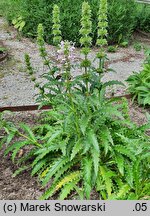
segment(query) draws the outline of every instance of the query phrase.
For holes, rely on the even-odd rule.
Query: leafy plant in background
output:
[[[17,29],[21,32],[22,31],[26,23],[25,22],[21,16],[19,16],[19,17],[12,20],[12,24],[15,26],[13,27]]]
[[[32,37],[37,37],[37,32],[36,32],[38,24],[42,23],[45,29],[44,38],[48,43],[52,44],[52,29],[53,23],[51,18],[52,10],[55,3],[60,7],[61,15],[62,36],[63,40],[74,41],[78,47],[80,44],[80,37],[79,32],[80,28],[81,6],[84,0],[79,0],[73,1],[67,0],[63,1],[57,0],[25,0],[1,0],[0,4],[0,8],[4,8],[0,12],[7,17],[7,18],[11,24],[13,20],[20,16],[22,17],[26,24],[23,29],[24,35]],[[107,39],[109,44],[117,43],[121,37],[121,42],[128,41],[133,31],[140,26],[143,29],[145,25],[148,30],[149,18],[149,8],[144,10],[141,15],[141,9],[137,10],[140,6],[133,0],[108,0],[108,20],[109,24],[108,29],[108,37]],[[91,19],[93,24],[91,38],[92,36],[92,44],[95,45],[97,38],[97,16],[94,15],[98,13],[98,6],[99,0],[88,0],[92,10]],[[146,12],[146,20],[145,17],[145,10]]]
[[[138,73],[136,72],[134,72],[134,74],[128,77],[127,81],[129,86],[128,89],[128,90],[133,96],[133,100],[137,100],[137,102],[141,105],[150,105],[150,66],[149,57],[147,57],[145,62],[143,66],[143,70]],[[148,51],[147,52],[148,54]]]
[[[137,43],[134,44],[134,49],[138,52],[142,50],[142,45],[141,44],[137,42]]]
[[[136,19],[136,23],[137,29],[139,29],[146,32],[150,32],[150,5],[148,4],[138,4],[137,7]]]
[[[108,39],[109,43],[113,43],[116,42],[120,44],[121,43],[128,40],[131,36],[135,28],[136,24],[135,16],[136,12],[137,3],[135,1],[131,0],[115,0],[111,1],[108,1],[109,5],[108,10],[108,19],[109,23],[108,30]]]
[[[113,53],[115,53],[117,50],[117,46],[108,46],[107,51]]]
[[[98,31],[97,44],[99,47],[99,51],[96,56],[99,62],[98,67],[94,68],[88,56],[90,51],[91,39],[91,10],[89,4],[84,2],[82,8],[81,28],[80,32],[81,36],[82,50],[84,57],[81,63],[81,75],[74,77],[72,75],[72,70],[74,66],[72,53],[74,50],[74,45],[67,41],[61,41],[56,50],[57,61],[50,60],[49,55],[46,51],[43,38],[44,32],[41,23],[38,27],[38,41],[40,55],[43,59],[44,66],[47,67],[47,73],[43,74],[43,78],[47,80],[43,85],[39,83],[35,77],[34,70],[31,64],[29,54],[25,56],[27,68],[35,85],[41,91],[38,99],[42,104],[53,104],[53,109],[41,115],[41,123],[32,128],[23,123],[18,128],[13,124],[4,128],[7,134],[7,144],[5,154],[12,153],[12,160],[17,162],[21,167],[15,174],[25,169],[32,169],[32,176],[37,174],[43,186],[47,188],[41,199],[47,199],[55,194],[60,199],[66,199],[72,192],[76,193],[78,199],[90,199],[92,191],[95,190],[99,195],[99,199],[148,199],[150,195],[149,166],[149,143],[150,139],[145,132],[150,127],[149,123],[139,127],[130,121],[128,110],[128,105],[126,100],[120,101],[120,99],[107,99],[105,96],[106,87],[120,82],[113,81],[102,83],[101,79],[106,71],[105,65],[106,55],[103,47],[107,44],[107,0],[101,1],[98,20]],[[16,157],[20,149],[26,146],[31,146],[31,149],[18,160]],[[19,136],[19,141],[15,139]],[[3,139],[1,143],[6,143]]]

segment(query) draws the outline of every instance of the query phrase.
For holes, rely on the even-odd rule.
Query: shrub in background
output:
[[[136,28],[146,32],[150,32],[150,5],[148,4],[139,4],[137,8],[136,19]]]
[[[1,7],[3,7],[5,12],[7,11],[7,18],[11,21],[15,18],[21,16],[26,24],[23,29],[23,33],[28,36],[36,37],[36,30],[39,23],[42,23],[44,27],[45,33],[44,37],[47,42],[53,44],[52,37],[52,9],[55,3],[60,7],[62,32],[62,38],[65,40],[74,41],[79,46],[80,35],[79,34],[80,26],[81,10],[81,6],[84,0],[72,0],[74,1],[67,0],[63,1],[57,0],[14,0],[16,1],[8,0],[2,1]],[[132,33],[135,28],[135,20],[136,8],[134,0],[108,0],[108,19],[109,23],[108,32],[108,43],[112,43],[121,42],[130,37]],[[92,27],[91,38],[92,36],[92,44],[95,45],[97,36],[97,21],[98,7],[97,7],[99,0],[88,0],[92,10],[91,19],[93,24]],[[141,26],[145,26],[144,25],[145,20]],[[136,17],[140,17],[139,15]]]
[[[108,20],[109,24],[108,29],[108,39],[109,43],[119,43],[125,40],[130,38],[135,28],[136,20],[135,22],[136,8],[137,2],[136,4],[134,0],[114,0],[112,1],[107,1],[109,2],[108,13]]]

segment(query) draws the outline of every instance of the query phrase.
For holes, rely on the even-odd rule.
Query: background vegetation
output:
[[[29,36],[36,37],[37,24],[42,23],[45,29],[45,39],[47,43],[52,43],[52,37],[51,33],[52,25],[52,8],[55,2],[60,8],[61,16],[62,35],[63,39],[66,39],[70,41],[76,42],[77,45],[79,45],[79,41],[80,35],[79,35],[81,12],[81,7],[83,0],[66,0],[64,1],[56,0],[1,0],[0,5],[0,14],[6,17],[11,24],[13,20],[21,16],[21,20],[25,21],[25,25],[21,30],[25,36]],[[132,34],[135,29],[140,29],[150,33],[150,6],[141,4],[137,4],[134,0],[108,0],[108,20],[109,24],[108,31],[108,42],[112,44],[113,43],[119,43],[128,40]],[[89,0],[92,10],[92,24],[93,22],[92,30],[92,34],[93,44],[95,44],[96,38],[97,15],[98,11],[99,0]]]

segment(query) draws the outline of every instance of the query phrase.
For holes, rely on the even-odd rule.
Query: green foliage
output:
[[[150,5],[148,4],[138,4],[136,18],[137,25],[136,23],[137,28],[141,30],[146,32],[150,32]]]
[[[98,27],[97,36],[97,40],[96,44],[102,48],[103,46],[107,45],[107,39],[106,41],[107,33],[108,22],[107,19],[107,0],[103,0],[101,1],[100,2],[99,12],[98,21]]]
[[[80,28],[81,10],[81,6],[84,0],[78,0],[74,1],[66,0],[65,1],[55,0],[1,0],[0,5],[1,10],[0,11],[1,14],[6,16],[10,23],[12,23],[12,20],[22,17],[22,20],[26,23],[22,30],[26,36],[37,37],[37,32],[36,32],[38,24],[41,23],[43,24],[45,30],[44,39],[49,43],[53,44],[52,35],[53,21],[51,17],[54,5],[57,4],[60,8],[61,14],[60,19],[62,27],[61,29],[63,39],[75,42],[79,46],[80,37],[79,32]],[[121,42],[127,39],[129,39],[133,31],[137,28],[145,31],[149,31],[150,27],[149,28],[150,13],[149,6],[145,6],[136,3],[132,0],[108,0],[108,24],[109,22],[108,31],[108,37],[107,39],[109,44],[116,43],[121,39]],[[91,13],[92,24],[93,22],[91,38],[92,36],[92,44],[95,45],[97,38],[97,29],[98,17],[97,19],[99,0],[88,0],[89,4],[91,7],[92,15]],[[58,28],[56,32],[61,31]]]
[[[12,24],[15,26],[13,27],[17,29],[21,32],[25,26],[26,23],[25,22],[21,16],[18,17],[12,20]]]
[[[116,84],[122,84],[117,81],[102,82],[103,75],[106,70],[104,62],[106,57],[103,47],[106,43],[99,43],[100,51],[96,57],[100,61],[99,68],[94,68],[92,64],[84,65],[85,73],[75,77],[72,76],[72,69],[75,69],[75,64],[71,62],[74,60],[72,53],[74,47],[67,41],[61,41],[61,43],[57,48],[56,52],[59,62],[49,60],[49,56],[46,51],[43,37],[44,33],[42,24],[38,25],[38,36],[37,40],[41,57],[47,70],[42,77],[46,79],[43,85],[36,82],[36,79],[33,80],[36,86],[40,91],[37,99],[43,107],[44,104],[53,105],[53,109],[41,115],[41,120],[37,125],[32,128],[22,122],[19,127],[7,122],[1,113],[0,128],[3,132],[1,145],[6,144],[5,155],[11,153],[12,161],[19,165],[19,169],[15,172],[14,176],[27,169],[31,169],[31,175],[37,175],[43,187],[46,187],[45,192],[39,199],[47,199],[54,195],[61,199],[68,198],[72,191],[76,193],[80,199],[90,199],[91,195],[91,191],[95,190],[99,195],[101,199],[145,199],[145,197],[150,197],[150,182],[149,178],[150,160],[150,149],[149,145],[150,139],[146,132],[150,127],[150,123],[138,127],[129,118],[127,102],[124,98],[119,104],[117,99],[107,99],[105,96],[107,87]],[[90,37],[91,27],[90,19],[91,12],[88,3],[84,3],[82,9],[82,29],[81,27],[82,38],[86,39]],[[106,39],[107,14],[106,1],[101,1],[102,14],[99,13],[99,18],[98,39]],[[32,78],[34,70],[31,64],[29,55],[26,53],[25,58],[27,69]],[[18,155],[21,149],[26,147],[28,146],[29,151],[18,160]],[[90,53],[90,45],[89,40],[82,42],[83,48],[87,48]],[[84,50],[85,60],[87,60],[87,51]],[[80,66],[80,72],[83,72],[83,65]],[[62,61],[62,55],[64,60]]]
[[[113,53],[115,53],[117,50],[117,46],[108,46],[107,51]]]
[[[142,50],[142,45],[139,43],[135,43],[134,45],[134,49],[138,52]]]
[[[144,63],[143,68],[143,70],[138,73],[136,72],[134,72],[134,74],[128,77],[127,81],[129,86],[128,89],[128,90],[133,96],[133,100],[135,100],[136,99],[140,106],[141,105],[150,105],[150,63],[148,60]]]
[[[130,38],[135,28],[136,24],[135,16],[136,12],[136,8],[137,4],[134,0],[115,0],[111,1],[107,1],[109,2],[108,13],[108,24],[109,22],[108,31],[108,39],[109,43],[113,43],[115,42],[120,43]]]
[[[3,53],[7,51],[7,48],[3,47],[0,47],[0,53]]]
[[[128,47],[129,43],[128,41],[124,41],[118,44],[122,47]]]
[[[54,35],[53,40],[54,45],[58,45],[60,43],[61,39],[60,23],[60,16],[59,18],[60,14],[59,7],[56,5],[54,5],[53,12],[53,28],[52,26],[53,32],[53,37]]]

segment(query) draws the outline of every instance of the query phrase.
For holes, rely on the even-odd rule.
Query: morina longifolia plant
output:
[[[101,0],[100,3],[98,30],[98,38],[97,43],[100,47],[99,57],[101,71],[93,67],[88,58],[88,54],[90,51],[91,13],[90,8],[87,2],[83,2],[81,24],[82,27],[80,31],[81,36],[82,51],[84,58],[81,62],[81,73],[84,68],[84,74],[76,77],[72,77],[73,58],[72,54],[74,47],[70,43],[65,41],[60,43],[57,47],[56,52],[56,61],[51,61],[47,68],[47,72],[43,76],[48,81],[38,87],[43,90],[38,100],[48,104],[52,103],[53,109],[42,114],[40,122],[33,128],[21,123],[20,128],[12,125],[4,128],[8,135],[5,154],[12,152],[12,158],[14,162],[17,158],[17,154],[21,148],[27,145],[31,145],[31,151],[23,155],[20,159],[15,161],[22,167],[17,173],[24,169],[32,169],[31,175],[37,175],[43,187],[46,187],[45,192],[40,199],[48,199],[54,195],[59,199],[69,198],[74,195],[75,199],[90,199],[94,191],[98,199],[146,199],[150,197],[150,188],[149,171],[150,163],[149,159],[150,155],[150,138],[145,132],[150,127],[150,123],[139,127],[129,119],[127,104],[126,100],[123,100],[118,103],[114,103],[115,99],[107,99],[104,94],[106,86],[111,83],[100,83],[100,75],[102,76],[104,69],[103,58],[105,57],[103,45],[106,45],[107,9],[107,1]],[[45,48],[42,36],[41,25],[38,34],[38,41],[40,52],[44,62],[50,57],[45,52]],[[31,65],[30,58],[26,55],[26,60],[27,68],[31,75],[35,73]],[[18,141],[13,138],[18,135],[23,138]]]

